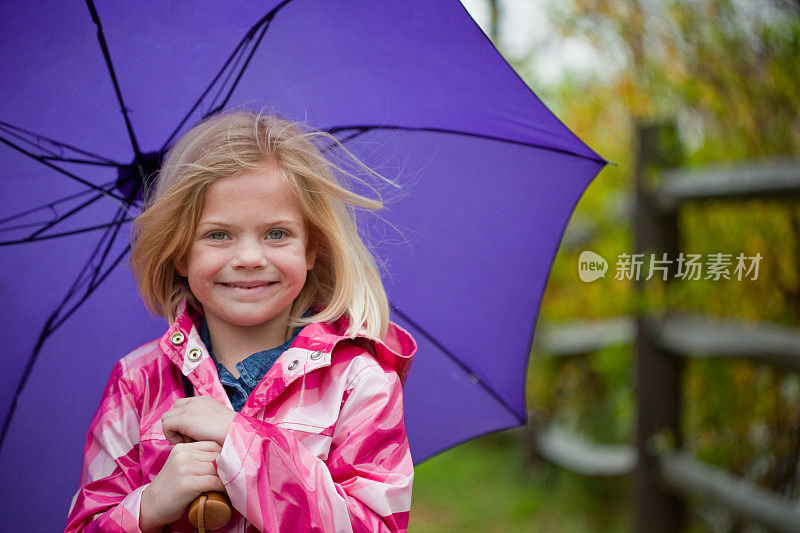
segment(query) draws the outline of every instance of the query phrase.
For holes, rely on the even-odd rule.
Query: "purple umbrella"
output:
[[[0,214],[2,320],[5,330],[0,415],[4,419],[0,469],[9,501],[0,512],[0,522],[12,530],[51,530],[61,527],[78,480],[84,434],[113,363],[123,354],[163,333],[163,321],[146,316],[126,266],[130,220],[138,212],[142,182],[158,167],[159,158],[181,133],[205,116],[238,104],[267,109],[336,134],[359,158],[404,186],[378,220],[369,219],[367,236],[385,267],[385,281],[396,320],[416,337],[421,348],[405,389],[407,430],[416,462],[478,435],[526,423],[524,388],[530,341],[543,290],[564,229],[578,198],[606,162],[577,138],[536,98],[455,0],[415,3],[400,0],[274,0],[259,3],[107,2],[4,3],[0,9],[0,54],[5,73],[0,83],[0,175],[5,187]]]

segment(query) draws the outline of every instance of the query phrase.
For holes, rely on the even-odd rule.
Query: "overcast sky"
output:
[[[549,0],[499,0],[501,8],[500,31],[500,41],[499,46],[508,59],[518,58],[535,47],[536,51],[530,66],[537,84],[548,85],[557,82],[566,71],[579,72],[596,69],[601,62],[599,55],[587,41],[577,38],[563,39],[557,36],[546,14],[544,6]],[[472,16],[485,31],[489,34],[489,13],[487,0],[460,0]]]

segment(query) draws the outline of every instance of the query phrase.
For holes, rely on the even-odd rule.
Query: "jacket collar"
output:
[[[382,339],[371,338],[359,332],[354,338],[346,335],[348,321],[345,316],[333,323],[312,323],[303,328],[288,350],[281,355],[245,404],[245,409],[252,400],[262,405],[269,403],[297,379],[315,370],[330,365],[332,352],[338,343],[348,340],[366,350],[383,365],[395,371],[404,384],[418,346],[410,334],[394,323],[390,323],[387,333]],[[200,316],[199,312],[187,305],[185,300],[179,304],[175,320],[159,341],[159,347],[192,383],[198,393],[214,397],[230,407],[230,402],[218,376],[214,363],[200,337],[198,327]]]

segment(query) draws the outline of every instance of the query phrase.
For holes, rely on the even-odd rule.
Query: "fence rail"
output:
[[[789,370],[800,371],[800,330],[785,326],[767,323],[716,320],[697,316],[670,316],[652,322],[653,335],[659,348],[687,357],[731,358],[747,360],[757,364],[765,364]]]
[[[763,162],[750,162],[739,164],[735,167],[720,167],[689,171],[675,169],[662,171],[660,175],[660,183],[654,192],[657,206],[661,212],[673,212],[683,204],[690,201],[751,199],[756,198],[777,199],[800,198],[800,161],[792,159],[783,159]]]
[[[743,359],[756,364],[765,364],[793,371],[800,371],[800,329],[766,322],[749,322],[734,320],[712,319],[702,316],[672,314],[660,317],[650,316],[645,319],[649,333],[659,348],[672,353],[689,358]],[[543,323],[539,327],[533,348],[554,356],[573,356],[589,354],[609,347],[629,345],[635,341],[636,320],[632,317],[623,316],[618,318],[595,320],[578,320],[554,324]]]
[[[662,480],[669,489],[679,494],[689,494],[709,504],[722,506],[734,515],[765,526],[776,532],[797,533],[800,528],[800,507],[779,497],[745,480],[731,475],[726,471],[711,467],[680,452],[670,452],[659,456],[659,464]]]
[[[636,464],[637,456],[636,450],[632,446],[600,444],[589,442],[579,437],[553,423],[531,430],[537,454],[548,461],[572,472],[588,476],[613,477],[628,475],[632,473]]]
[[[609,319],[589,320],[576,320],[558,323],[543,323],[537,326],[534,341],[534,350],[545,352],[550,355],[563,356],[584,355],[617,345],[627,345],[632,342],[635,331],[635,321],[633,317],[624,316]]]

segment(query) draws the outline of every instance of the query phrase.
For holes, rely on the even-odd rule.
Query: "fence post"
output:
[[[637,319],[636,346],[636,390],[637,398],[636,443],[639,458],[634,474],[634,532],[639,533],[673,533],[682,529],[685,522],[685,506],[682,500],[668,493],[659,479],[657,459],[653,452],[654,441],[665,437],[677,447],[681,444],[680,426],[682,362],[680,358],[659,348],[654,338],[656,324],[640,315]],[[664,213],[657,209],[653,194],[654,184],[651,180],[653,167],[677,166],[680,155],[675,126],[671,124],[639,124],[636,129],[637,153],[635,176],[635,204],[634,219],[635,253],[648,255],[653,252],[658,260],[665,251],[668,259],[674,261],[679,249],[679,238],[676,212]],[[641,297],[646,276],[646,261],[636,284]],[[668,280],[674,276],[674,265],[670,266]]]

